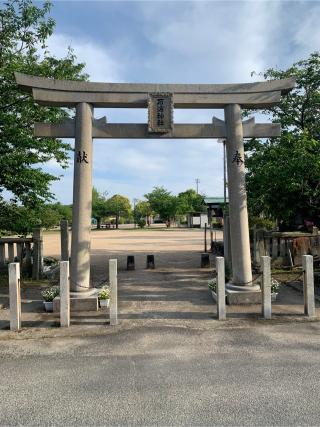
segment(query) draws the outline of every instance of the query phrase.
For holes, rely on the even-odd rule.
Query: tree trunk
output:
[[[116,229],[118,229],[119,221],[119,216],[117,213],[116,218]]]
[[[101,218],[97,218],[97,229],[101,229]]]

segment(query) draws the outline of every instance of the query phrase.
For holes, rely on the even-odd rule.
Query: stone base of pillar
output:
[[[70,312],[89,311],[98,311],[99,307],[98,300],[98,289],[90,289],[90,291],[81,293],[77,292],[70,292]],[[53,312],[60,312],[60,298],[58,295],[53,301]]]
[[[226,300],[228,305],[242,305],[257,304],[261,304],[261,300],[262,296],[260,286],[258,285],[243,286],[232,284],[234,283],[227,283],[226,286]]]

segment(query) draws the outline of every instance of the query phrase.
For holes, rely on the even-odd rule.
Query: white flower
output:
[[[101,300],[105,300],[110,299],[110,289],[107,287],[103,287],[105,288],[102,288],[100,292],[98,294],[98,298]]]

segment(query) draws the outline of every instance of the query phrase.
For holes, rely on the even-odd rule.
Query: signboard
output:
[[[170,133],[173,129],[173,103],[172,94],[168,93],[156,93],[148,95],[148,131],[151,133]]]

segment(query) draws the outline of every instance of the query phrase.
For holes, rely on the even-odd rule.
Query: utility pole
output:
[[[199,194],[198,191],[198,184],[200,183],[200,179],[198,178],[195,179],[196,185],[196,190],[197,194]]]
[[[223,143],[223,155],[224,173],[224,205],[226,205],[226,196],[227,184],[226,167],[226,141],[224,138]]]
[[[226,161],[226,140],[224,139],[218,139],[218,142],[223,144],[223,171],[224,189],[224,204],[226,204],[227,196],[227,180]]]

